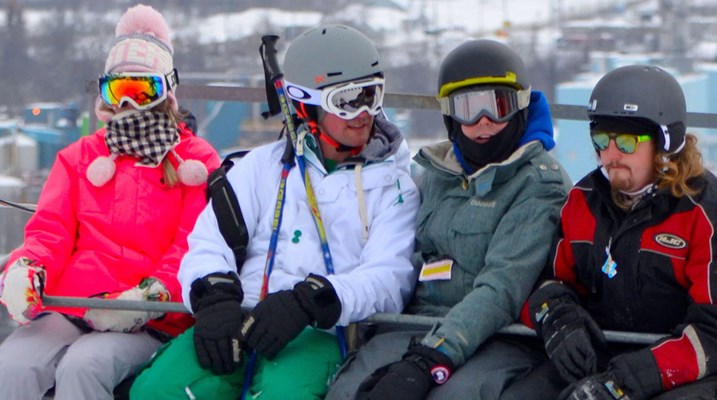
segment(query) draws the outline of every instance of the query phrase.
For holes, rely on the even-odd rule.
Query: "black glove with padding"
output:
[[[434,386],[445,383],[449,378],[454,369],[454,365],[451,359],[441,351],[421,344],[417,344],[412,340],[408,350],[403,356],[401,361],[395,362],[379,368],[368,378],[362,382],[358,389],[357,400],[424,399]]]
[[[580,306],[572,296],[566,296],[541,300],[540,290],[529,299],[530,316],[535,326],[539,337],[542,337],[547,354],[563,378],[569,383],[577,381],[585,377],[595,374],[599,369],[607,364],[607,342],[601,329],[585,309]]]
[[[663,392],[661,375],[655,359],[650,349],[646,348],[635,352],[622,354],[613,358],[609,363],[606,371],[586,377],[572,384],[560,394],[559,400],[648,400]]]
[[[305,280],[296,284],[292,290],[284,290],[269,294],[264,300],[260,301],[254,309],[247,315],[241,328],[241,337],[248,347],[253,349],[268,359],[273,359],[281,349],[300,334],[303,329],[310,325],[322,329],[329,329],[335,325],[341,314],[341,303],[334,289],[329,280],[322,276],[310,274]]]
[[[242,347],[239,338],[239,333],[244,316],[241,306],[243,298],[243,292],[240,281],[234,274],[214,273],[196,280],[192,283],[190,291],[190,301],[196,321],[194,328],[194,341],[195,349],[200,365],[204,368],[211,369],[214,374],[227,374],[236,370],[240,364]]]

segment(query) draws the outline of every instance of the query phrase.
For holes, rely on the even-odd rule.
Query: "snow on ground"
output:
[[[200,23],[184,25],[180,34],[192,33],[198,35],[201,43],[219,43],[232,39],[238,39],[270,29],[293,27],[310,27],[331,18],[364,23],[376,31],[396,34],[390,39],[393,43],[409,39],[407,26],[415,21],[422,21],[426,30],[425,35],[436,35],[451,31],[462,31],[468,34],[491,34],[506,26],[523,27],[552,25],[557,26],[557,18],[569,18],[575,15],[588,15],[599,10],[623,5],[626,0],[596,0],[589,2],[581,0],[393,0],[398,7],[376,7],[377,1],[359,1],[332,17],[326,17],[318,11],[291,12],[269,8],[252,8],[242,12],[221,14],[207,18]]]
[[[381,45],[391,47],[407,43],[436,39],[443,46],[459,43],[469,37],[482,37],[495,35],[500,30],[507,27],[518,29],[542,26],[542,32],[556,30],[559,25],[578,16],[594,16],[599,10],[625,8],[626,4],[639,3],[644,6],[655,6],[658,0],[594,0],[588,2],[584,0],[364,0],[355,2],[344,10],[333,15],[324,15],[320,10],[295,12],[272,8],[253,8],[242,11],[215,15],[199,20],[187,15],[166,15],[177,37],[198,37],[201,44],[219,43],[243,38],[251,35],[269,33],[285,28],[295,27],[300,30],[325,22],[332,22],[336,20],[366,24],[374,31],[382,33],[385,40]],[[51,11],[33,10],[24,14],[29,29],[34,29],[52,18]],[[119,6],[98,17],[110,24],[117,19],[123,10]],[[0,17],[4,17],[4,10],[0,10]],[[699,0],[705,2],[716,0]]]
[[[231,13],[215,15],[206,19],[201,23],[189,28],[189,30],[196,30],[201,44],[225,42],[230,39],[235,39],[252,35],[256,33],[273,29],[297,26],[314,26],[321,22],[322,14],[318,12],[294,12],[265,8],[252,8],[240,13]]]

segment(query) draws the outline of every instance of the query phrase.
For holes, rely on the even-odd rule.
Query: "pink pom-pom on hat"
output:
[[[128,9],[119,21],[116,27],[115,34],[118,38],[127,35],[142,33],[153,36],[160,41],[167,47],[169,52],[173,54],[174,50],[171,40],[171,30],[161,13],[152,7],[143,4],[139,4]]]
[[[124,72],[159,72],[165,74],[171,73],[174,67],[172,58],[174,51],[171,40],[171,31],[164,18],[157,10],[147,5],[140,4],[128,9],[118,22],[116,29],[116,38],[115,43],[109,53],[105,66],[105,73]]]

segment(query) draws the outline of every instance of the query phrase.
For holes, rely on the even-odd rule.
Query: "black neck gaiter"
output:
[[[520,112],[508,123],[505,128],[485,143],[481,144],[475,142],[469,139],[463,134],[460,124],[453,122],[453,139],[457,144],[463,158],[475,171],[490,163],[495,163],[503,161],[509,157],[516,148],[519,141],[522,136],[524,128],[524,118]]]

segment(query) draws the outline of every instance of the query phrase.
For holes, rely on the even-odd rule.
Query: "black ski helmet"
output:
[[[618,68],[608,73],[597,82],[591,94],[587,113],[592,123],[599,117],[613,117],[643,119],[655,124],[660,128],[655,137],[658,150],[671,154],[679,152],[685,144],[686,123],[687,115],[685,98],[681,87],[673,76],[659,67],[644,65],[631,65]]]
[[[523,60],[517,53],[507,46],[497,41],[483,39],[469,41],[460,45],[449,53],[444,59],[439,69],[437,98],[440,103],[446,126],[450,137],[453,123],[447,103],[449,95],[456,90],[475,85],[494,85],[509,86],[516,89],[521,99],[520,108],[525,110],[529,103],[531,86],[527,76],[526,68]]]

